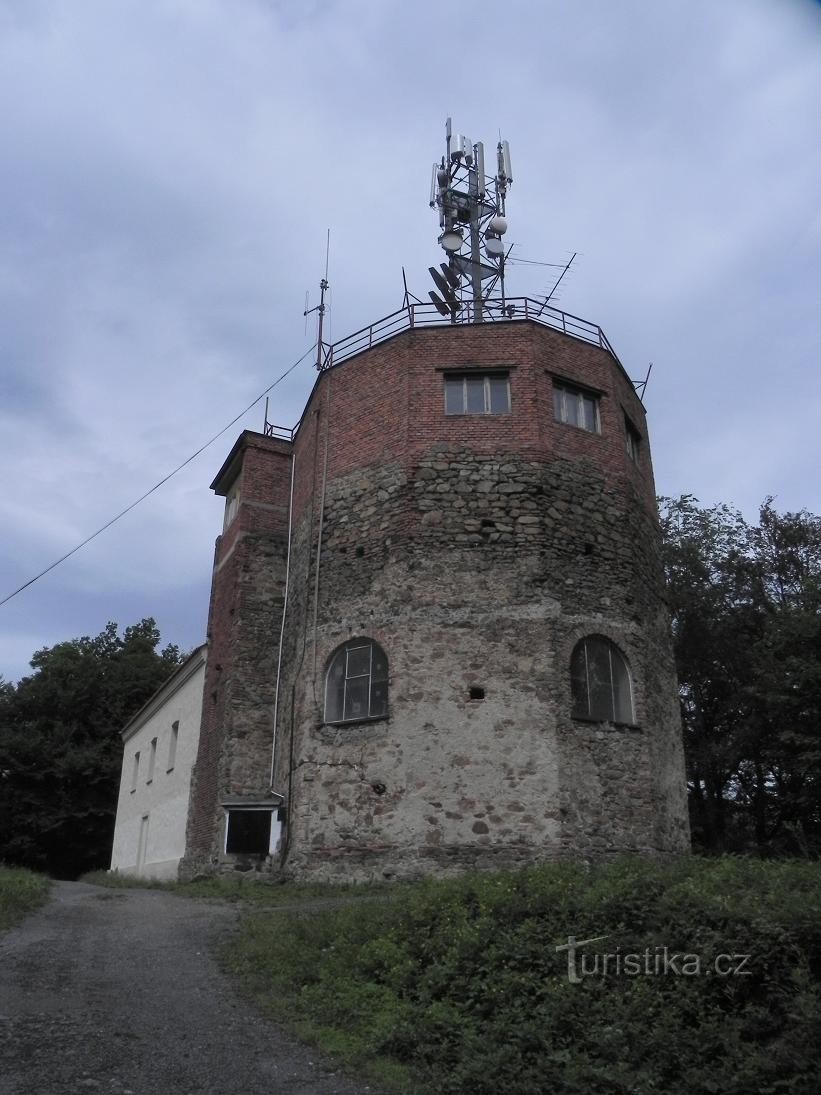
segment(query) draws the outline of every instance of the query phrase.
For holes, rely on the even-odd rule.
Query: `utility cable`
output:
[[[198,449],[144,493],[69,551],[11,593],[0,600],[1,607],[60,565],[121,519],[191,463],[251,410],[269,393],[303,362],[315,350],[315,343],[251,403]]]

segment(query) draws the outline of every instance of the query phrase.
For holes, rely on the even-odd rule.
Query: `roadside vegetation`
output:
[[[171,644],[158,652],[160,633],[150,617],[119,632],[118,625],[111,621],[99,635],[68,640],[35,652],[30,661],[33,672],[15,684],[0,679],[0,860],[62,879],[76,879],[82,872],[109,863],[123,751],[120,730],[181,662],[179,649]]]
[[[49,879],[22,868],[11,868],[0,865],[0,931],[4,931],[18,922],[45,902],[49,891]]]
[[[191,898],[213,898],[263,907],[270,906],[279,907],[294,904],[303,905],[312,901],[339,904],[358,897],[386,895],[394,896],[402,890],[404,884],[384,883],[353,884],[347,885],[316,883],[285,883],[264,881],[236,872],[226,875],[203,878],[188,882],[164,881],[136,877],[113,871],[98,870],[85,873],[79,881],[110,888],[125,889],[138,888],[157,889]]]
[[[222,961],[270,1015],[383,1085],[397,1090],[458,1095],[560,1093],[564,1095],[692,1095],[696,1093],[817,1095],[821,1053],[821,866],[797,861],[766,862],[728,857],[715,859],[690,858],[665,866],[629,860],[594,869],[563,863],[511,873],[479,874],[397,888],[393,900],[350,900],[343,906],[295,911],[248,908],[240,932],[223,948]],[[577,983],[568,978],[568,937],[599,940],[576,950]]]

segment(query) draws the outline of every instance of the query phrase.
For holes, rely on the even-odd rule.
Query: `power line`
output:
[[[144,493],[69,551],[11,593],[0,600],[1,607],[68,559],[130,512],[187,466],[224,434],[252,409],[311,354],[315,348],[314,344],[250,404],[217,433],[175,468]]]

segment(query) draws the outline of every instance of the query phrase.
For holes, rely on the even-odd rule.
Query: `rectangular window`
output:
[[[468,374],[450,374],[445,377],[445,410],[447,415],[484,414],[505,414],[510,412],[510,395],[508,375],[503,373],[470,373]]]
[[[554,417],[556,421],[596,433],[600,433],[599,398],[595,393],[560,383],[554,383]]]
[[[223,532],[227,529],[234,519],[238,511],[240,502],[240,496],[239,481],[237,481],[227,494],[225,504],[224,527]]]
[[[172,723],[169,744],[167,763],[167,772],[174,771],[179,732],[179,721],[177,720]]]
[[[131,793],[135,793],[138,782],[140,759],[140,752],[138,751],[134,754],[132,770]]]
[[[640,458],[641,436],[632,424],[630,420],[625,416],[626,449],[629,457],[634,463],[638,463]]]
[[[152,783],[154,776],[156,761],[157,741],[156,737],[151,740],[150,749],[148,773],[146,781],[146,785]]]
[[[142,816],[141,820],[138,840],[137,859],[136,864],[138,872],[145,863],[147,858],[148,846],[149,824],[149,815],[147,814]]]

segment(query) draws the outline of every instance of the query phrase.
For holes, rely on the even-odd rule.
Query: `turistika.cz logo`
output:
[[[724,977],[749,975],[753,972],[748,967],[750,954],[719,954],[710,960],[694,953],[672,951],[666,946],[649,947],[642,951],[633,951],[585,952],[581,949],[608,939],[606,935],[580,940],[570,934],[566,943],[555,946],[556,953],[567,952],[567,976],[570,983],[580,983],[586,976],[691,976],[712,975]]]

